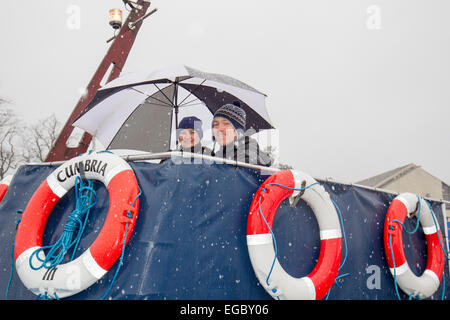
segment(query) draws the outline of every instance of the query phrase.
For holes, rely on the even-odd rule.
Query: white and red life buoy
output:
[[[298,171],[284,170],[274,174],[264,181],[256,193],[250,206],[247,224],[247,242],[250,259],[256,275],[260,283],[273,298],[282,299],[313,300],[320,300],[325,296],[335,281],[341,261],[342,245],[342,233],[338,215],[329,195],[322,186],[316,183],[317,181],[307,174]],[[275,255],[271,231],[275,214],[282,201],[290,197],[292,199],[300,193],[298,189],[310,185],[300,197],[310,206],[314,213],[319,225],[321,241],[319,259],[311,273],[301,278],[295,278],[291,276],[282,268],[277,259],[273,263]],[[260,209],[263,214],[261,217]]]
[[[445,258],[439,239],[442,239],[438,221],[428,206],[425,200],[412,193],[402,193],[395,198],[391,203],[387,211],[384,227],[384,243],[385,253],[390,270],[400,288],[407,294],[422,299],[429,297],[438,289],[444,272]],[[406,216],[410,217],[418,211],[420,205],[420,211],[419,220],[426,238],[427,248],[427,260],[426,269],[420,277],[416,276],[410,269],[403,250],[402,227],[400,223],[404,223]]]
[[[125,236],[127,243],[133,231],[139,208],[139,187],[134,172],[127,162],[113,154],[105,152],[87,154],[71,159],[60,166],[42,182],[29,201],[22,215],[15,240],[14,253],[15,266],[19,277],[25,286],[36,295],[45,294],[62,298],[73,295],[87,288],[105,275],[121,255]],[[67,263],[58,265],[52,269],[41,268],[36,270],[30,266],[40,264],[36,256],[31,254],[36,250],[42,248],[42,238],[47,219],[56,204],[74,185],[76,176],[102,181],[106,187],[109,195],[109,209],[102,229],[95,240],[88,249],[77,258]],[[46,258],[42,249],[38,255],[41,261]]]
[[[9,175],[5,177],[0,181],[0,202],[1,202],[5,195],[9,187],[10,183],[12,179],[12,175]]]

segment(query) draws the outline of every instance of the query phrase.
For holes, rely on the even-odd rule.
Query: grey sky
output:
[[[280,161],[317,177],[332,177],[338,181],[353,182],[414,162],[450,185],[450,21],[450,2],[446,0],[372,0],[311,0],[305,1],[227,0],[154,0],[151,5],[159,10],[144,23],[123,71],[151,70],[180,63],[209,72],[226,74],[243,81],[268,95],[267,107],[273,123],[279,130]],[[12,107],[29,122],[54,113],[63,124],[75,106],[82,91],[88,83],[109,46],[105,41],[114,33],[107,22],[108,10],[115,7],[123,9],[122,0],[83,1],[55,0],[35,1],[2,1],[0,13],[2,36],[0,67],[0,95],[12,101]],[[79,9],[79,21],[73,20]]]

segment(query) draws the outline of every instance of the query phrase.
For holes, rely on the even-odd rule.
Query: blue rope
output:
[[[391,221],[394,222],[395,222],[401,225],[405,231],[409,234],[413,234],[417,231],[419,226],[419,222],[421,210],[421,203],[420,198],[421,197],[417,196],[418,200],[418,212],[416,221],[416,225],[414,229],[412,231],[408,231],[403,223],[398,220],[395,219]]]
[[[8,296],[10,287],[12,281],[14,268],[14,248],[15,242],[13,241],[12,243],[10,259],[10,274],[6,290],[5,295],[5,300],[8,300]],[[18,226],[21,220],[22,219],[18,219],[15,224],[15,225],[16,230]]]
[[[117,267],[112,280],[108,289],[105,293],[100,299],[100,300],[104,300],[111,290],[115,281],[116,281],[117,276],[120,269],[123,264],[123,260],[125,251],[126,242],[128,231],[129,222],[126,222],[125,228],[124,237],[122,245],[122,250]],[[142,191],[139,187],[139,192],[138,194],[133,201],[131,205],[132,206],[134,207],[136,201],[141,195]],[[127,217],[131,219],[132,215],[131,211],[127,211]]]
[[[394,273],[393,278],[394,276],[394,285],[396,293],[398,300],[401,300],[401,298],[398,290],[396,276],[396,267],[394,255],[392,247],[392,234],[389,234],[389,240],[391,255],[393,263],[393,267]],[[392,230],[395,228],[392,226],[390,226],[389,229]]]
[[[394,285],[396,293],[398,300],[402,300],[399,293],[397,285],[396,274],[396,268],[394,255],[392,245],[392,234],[389,235],[389,240],[391,255],[393,263],[394,273]],[[418,230],[420,214],[421,210],[421,202],[420,196],[417,196],[418,200],[418,211],[416,223],[416,227],[412,231],[408,231],[405,227],[403,223],[395,219],[391,222],[395,222],[401,225],[403,230],[404,230],[409,234],[414,234]],[[441,248],[447,261],[448,257],[443,245],[439,232],[434,212],[430,204],[424,199],[425,202],[430,210],[437,232]],[[445,291],[445,265],[444,267],[444,271],[442,280],[443,284],[443,289],[441,299],[442,300],[444,299]],[[417,294],[411,293],[408,298],[410,301],[413,297],[420,300],[420,295],[418,292]],[[391,225],[389,228],[391,230],[396,229]]]
[[[448,254],[446,250],[444,248],[442,241],[441,236],[438,229],[438,225],[436,221],[434,212],[431,206],[428,201],[424,199],[425,202],[430,210],[431,211],[433,220],[436,228],[439,241],[441,248],[444,254],[445,260],[447,263],[448,261]],[[441,300],[444,300],[445,292],[445,266],[444,264],[444,269],[442,281],[443,283],[443,290],[441,296]]]
[[[10,275],[6,290],[5,296],[5,300],[8,300],[9,291],[13,276],[14,264],[14,245],[15,243],[13,242],[11,250],[11,256],[10,263],[11,261],[10,268]],[[52,300],[52,299],[48,294],[46,291],[44,294],[41,294],[37,295],[36,300]],[[16,222],[16,230],[18,226],[21,220],[22,219],[18,219]],[[54,294],[54,299],[60,300],[59,299],[59,298],[55,292]],[[20,210],[16,211],[19,212],[19,211]]]
[[[276,261],[277,255],[277,246],[275,236],[272,230],[266,220],[262,212],[261,207],[261,200],[262,196],[260,194],[259,201],[259,211],[264,221],[272,236],[273,244],[275,252],[275,254],[270,270],[266,279],[266,283],[269,287],[269,279],[273,270],[274,265]],[[273,290],[272,288],[272,292],[275,293],[277,292],[277,289],[274,288]],[[262,188],[262,191],[265,192],[266,188]],[[278,296],[276,300],[280,300]]]
[[[341,264],[338,269],[338,274],[341,269],[344,265],[347,259],[348,253],[348,248],[347,243],[345,230],[342,215],[340,209],[336,202],[332,199],[330,198],[331,201],[337,210],[339,217],[342,231],[342,235],[344,243],[345,252],[343,262],[342,260]],[[335,281],[335,283],[340,289],[341,287],[338,282],[339,279],[344,277],[350,275],[350,273],[344,273],[344,274],[336,276]],[[329,295],[331,291],[331,287],[326,295],[325,300],[328,300]]]
[[[57,294],[55,293],[54,293],[52,298],[46,291],[44,294],[40,294],[36,296],[35,300],[54,300],[52,299],[60,300]]]
[[[331,201],[336,208],[339,215],[340,222],[341,224],[342,234],[344,242],[345,252],[344,258],[339,268],[338,267],[339,272],[344,265],[347,259],[348,253],[348,248],[347,243],[345,230],[342,215],[340,209],[336,202],[332,199],[330,198]],[[343,277],[345,275],[343,275],[339,277]],[[346,275],[348,275],[347,273]]]
[[[273,270],[273,268],[277,258],[277,246],[275,236],[272,230],[266,220],[262,212],[261,207],[261,200],[262,196],[260,194],[260,197],[258,201],[259,203],[259,211],[264,221],[272,236],[275,254],[270,270],[266,279],[266,283],[269,287],[269,279]],[[291,190],[298,191],[302,191],[312,187],[313,186],[320,183],[316,182],[309,185],[308,186],[301,188],[294,188],[290,187],[277,183],[268,183],[268,185],[274,185],[285,188]],[[339,268],[339,271],[345,262],[347,255],[347,244],[345,238],[344,239],[345,241],[346,253],[344,261]],[[349,273],[336,277],[335,281],[339,278],[346,276]],[[339,214],[340,216],[340,211],[336,204],[333,200],[331,200],[336,207],[338,208]],[[262,188],[261,190],[262,192],[266,192],[266,188]],[[275,293],[278,291],[274,288],[271,292]],[[279,297],[276,298],[279,300]],[[344,234],[345,236],[345,232],[343,232]]]
[[[44,267],[48,269],[52,268],[60,264],[63,260],[67,252],[74,246],[74,249],[70,261],[73,260],[87,222],[91,208],[94,207],[97,202],[97,196],[95,191],[93,188],[93,182],[87,179],[87,186],[85,183],[78,175],[75,179],[75,186],[76,208],[69,216],[62,235],[53,245],[45,246],[35,250],[31,255],[29,259],[29,265],[34,270],[38,270]],[[39,257],[39,252],[49,249],[49,253],[45,256],[45,260]],[[37,266],[33,266],[32,261],[34,256],[41,264]],[[73,238],[75,233],[76,233],[74,240]]]
[[[87,179],[87,187],[81,178],[77,176],[75,180],[76,209],[70,214],[62,235],[58,241],[53,245],[45,246],[34,251],[29,260],[30,267],[35,271],[43,267],[47,268],[51,268],[61,263],[66,253],[75,245],[70,262],[73,260],[86,225],[90,210],[97,202],[97,195],[93,187],[93,182]],[[126,222],[121,257],[115,273],[108,289],[101,299],[102,300],[106,297],[112,288],[123,262],[126,242],[128,231],[129,222]],[[10,275],[4,299],[8,300],[8,295],[13,276],[14,262],[14,242],[11,251],[11,268]],[[53,298],[46,293],[37,295],[36,300],[48,300],[55,299],[60,300],[55,292]],[[38,256],[40,250],[51,249],[44,260]],[[38,261],[43,262],[39,267],[34,267],[31,262],[34,255]],[[142,192],[139,186],[139,192],[131,204],[134,207],[136,200],[141,196]],[[132,214],[129,209],[126,214],[128,218],[132,219]],[[78,233],[72,242],[73,233],[78,230]],[[105,150],[97,153],[112,153],[109,151]],[[20,219],[16,221],[16,230],[20,220]],[[89,151],[90,155],[93,151]],[[95,201],[92,200],[94,196]],[[60,250],[57,254],[57,250]]]
[[[123,261],[125,249],[126,240],[128,231],[128,227],[129,223],[127,222],[126,221],[125,229],[124,238],[122,246],[122,250],[118,265],[115,272],[112,280],[108,289],[100,299],[100,300],[104,300],[111,290],[113,285],[116,280],[118,273],[120,269],[123,264]]]
[[[392,235],[390,232],[389,236],[389,240],[391,255],[393,263],[393,268],[394,272],[393,276],[394,280],[394,286],[395,290],[398,300],[402,300],[399,292],[398,289],[396,277],[396,268],[395,259],[392,246]],[[421,197],[417,196],[418,202],[418,212],[416,222],[416,226],[413,231],[408,231],[403,223],[396,219],[395,219],[391,221],[401,225],[403,230],[404,230],[409,234],[413,234],[418,230],[420,214],[421,212],[421,203],[420,198]],[[413,297],[421,297],[412,293],[409,297],[410,301]],[[391,231],[395,229],[392,225],[388,227]]]

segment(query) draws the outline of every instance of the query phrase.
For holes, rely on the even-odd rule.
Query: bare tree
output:
[[[43,162],[56,140],[61,129],[61,125],[54,114],[37,121],[30,125],[26,124],[17,117],[14,111],[6,107],[10,102],[5,99],[0,97],[0,180],[4,178],[6,175],[11,174],[22,164],[32,162]]]
[[[44,162],[47,155],[53,146],[57,138],[61,128],[61,125],[54,114],[53,114],[48,117],[37,122],[25,128],[23,135],[24,142],[23,145],[22,157],[24,162]]]
[[[0,180],[4,178],[9,172],[17,168],[18,162],[20,158],[17,147],[17,137],[18,127],[17,125],[18,121],[13,111],[3,106],[8,102],[4,99],[0,98]]]

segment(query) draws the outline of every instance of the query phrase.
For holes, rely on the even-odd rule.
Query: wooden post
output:
[[[47,156],[45,162],[66,160],[74,157],[87,151],[87,149],[93,137],[85,131],[77,148],[71,148],[67,147],[66,143],[74,128],[72,124],[83,112],[95,95],[100,87],[100,83],[112,64],[112,68],[107,80],[108,82],[116,78],[120,75],[132,46],[143,21],[150,13],[146,15],[146,12],[150,4],[149,0],[138,0],[136,5],[140,8],[135,8],[131,10],[119,33],[115,38],[108,51],[88,85],[86,94],[81,97],[60,133],[53,147]]]

